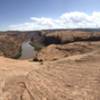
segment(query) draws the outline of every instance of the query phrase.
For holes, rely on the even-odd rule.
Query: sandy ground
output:
[[[10,73],[9,74],[13,72],[13,74],[17,75],[18,73],[18,75],[21,74],[27,74],[27,72],[32,71],[30,70],[39,68],[38,64],[39,66],[39,63],[32,62],[31,58],[30,60],[15,60],[7,58],[1,57],[0,58],[0,75],[1,73],[2,72],[7,74],[8,77],[8,73]],[[7,73],[5,72],[9,72]]]
[[[15,60],[7,58],[1,57],[0,58],[0,100],[3,100],[1,99],[2,95],[2,90],[4,86],[6,81],[7,81],[12,77],[17,77],[20,76],[18,77],[25,76],[32,70],[34,70],[40,68],[40,64],[38,63],[32,62],[32,60]]]
[[[33,62],[30,60],[14,60],[2,57],[0,57],[0,100],[100,100],[100,54],[99,50],[87,54],[81,55],[77,55],[66,58],[52,62],[45,62],[41,65],[40,63]]]

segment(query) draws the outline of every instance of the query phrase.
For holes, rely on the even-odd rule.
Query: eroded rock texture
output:
[[[83,56],[81,54],[81,57],[79,56],[72,57],[72,61],[70,58],[70,60],[66,58],[67,59],[62,59],[58,61],[52,62],[48,62],[43,65],[40,66],[43,68],[35,69],[31,71],[23,77],[24,76],[14,76],[6,80],[5,86],[4,86],[2,95],[4,99],[0,99],[3,100],[99,100],[100,98],[100,80],[99,82],[100,74],[99,76],[100,70],[100,60],[99,62],[100,56],[100,52],[94,51],[96,52],[87,53],[87,54]],[[42,67],[43,66],[45,67]]]

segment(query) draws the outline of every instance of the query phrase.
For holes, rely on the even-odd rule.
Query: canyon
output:
[[[99,76],[100,70],[100,60],[99,62],[100,56],[100,32],[95,30],[88,30],[84,29],[78,30],[80,29],[74,30],[49,30],[35,31],[19,32],[15,31],[7,32],[1,32],[0,35],[0,100],[99,100],[100,98],[100,74]]]

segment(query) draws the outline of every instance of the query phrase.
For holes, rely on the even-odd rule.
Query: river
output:
[[[34,50],[34,48],[28,43],[30,42],[23,42],[22,45],[22,54],[20,58],[21,59],[28,59],[33,58]]]

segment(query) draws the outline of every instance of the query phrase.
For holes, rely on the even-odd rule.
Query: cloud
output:
[[[26,22],[21,24],[13,25],[9,25],[8,28],[10,30],[32,30],[47,29],[62,28],[96,28],[100,27],[100,12],[92,12],[90,15],[86,13],[82,12],[69,12],[62,14],[62,15],[55,19],[46,17],[41,17],[39,18],[35,17],[31,17],[29,21],[30,22]]]
[[[31,20],[36,24],[41,26],[44,25],[42,26],[53,27],[54,25],[54,20],[50,18],[46,18],[44,17],[40,18],[32,17]]]
[[[8,26],[8,30],[33,30],[33,23],[32,22],[28,22],[26,23],[14,25],[10,25]]]

